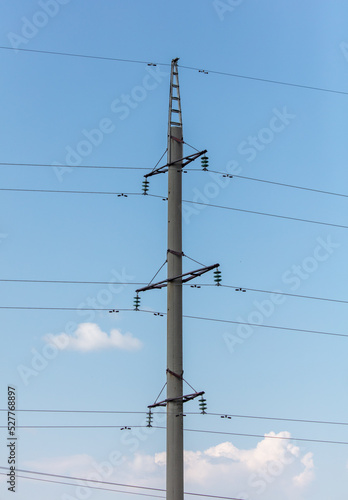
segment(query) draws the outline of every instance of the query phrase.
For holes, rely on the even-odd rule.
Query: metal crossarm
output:
[[[153,289],[160,289],[167,286],[168,282],[172,282],[176,280],[181,279],[181,283],[185,283],[195,278],[200,276],[205,273],[220,266],[218,263],[213,265],[205,267],[192,271],[164,280],[157,282],[136,290],[136,294],[137,293]]]
[[[196,398],[200,396],[206,394],[204,393],[206,392],[202,391],[201,392],[193,393],[194,394],[183,395],[182,397],[165,399],[165,400],[153,404],[148,406],[149,409],[154,408],[160,406],[164,407],[168,405],[166,404],[169,402],[181,401],[184,403]]]
[[[149,173],[144,175],[145,179],[146,178],[162,173],[166,173],[168,170],[169,166],[178,164],[180,167],[184,167],[190,163],[206,153],[207,153],[207,149],[187,156],[179,159],[174,162],[169,163],[154,170]]]

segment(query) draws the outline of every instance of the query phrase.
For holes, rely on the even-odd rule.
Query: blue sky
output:
[[[170,60],[178,56],[185,141],[199,150],[208,149],[210,169],[250,178],[226,178],[212,172],[201,172],[197,161],[183,178],[184,215],[183,232],[185,254],[207,265],[220,262],[224,285],[347,301],[347,227],[347,198],[249,180],[254,178],[346,195],[348,146],[346,139],[348,57],[347,6],[345,2],[222,0],[106,2],[16,0],[1,5],[1,145],[0,172],[1,188],[140,193],[145,170],[82,169],[70,165],[141,167],[152,170],[166,148]],[[148,282],[166,259],[166,202],[153,197],[1,191],[0,262],[2,279],[101,281],[107,284],[76,284],[0,282],[0,306],[69,307],[73,311],[0,309],[3,343],[1,355],[2,409],[6,408],[7,386],[16,386],[18,409],[100,410],[145,412],[165,383],[166,318],[133,311],[111,314],[81,308],[133,308],[134,282]],[[187,403],[186,428],[234,433],[238,435],[185,432],[186,490],[249,499],[341,500],[348,486],[348,446],[278,438],[302,438],[348,442],[347,426],[244,418],[220,419],[220,414],[347,422],[347,338],[271,328],[246,327],[246,323],[346,334],[346,304],[252,291],[237,294],[232,287],[184,288],[184,314],[237,322],[225,323],[186,318],[184,322],[184,378],[196,389],[206,391],[208,411],[219,415],[190,415],[198,410],[197,402]],[[165,430],[142,428],[146,414],[59,414],[18,412],[18,425],[127,425],[133,429],[18,429],[17,467],[23,469],[82,478],[97,474],[107,481],[163,488],[165,483]],[[17,498],[107,499],[110,492],[17,479]],[[142,296],[142,309],[165,311],[166,291],[150,291]],[[3,47],[87,55],[141,62],[135,63],[8,50]],[[166,195],[166,176],[151,177],[150,194]],[[311,87],[304,88],[218,74],[213,71]],[[327,225],[242,212],[246,210],[321,222]],[[7,467],[6,429],[2,429],[1,466]],[[239,209],[235,211],[188,203],[194,201]],[[1,498],[11,498],[2,478]],[[184,272],[198,267],[186,258]],[[213,276],[206,274],[199,282],[213,284]],[[49,164],[46,168],[5,164]],[[156,425],[164,427],[163,418],[156,416]],[[120,500],[134,497],[119,492]],[[263,437],[273,432],[277,439]]]

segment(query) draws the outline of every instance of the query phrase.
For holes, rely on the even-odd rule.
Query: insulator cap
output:
[[[151,410],[150,409],[147,415],[147,427],[152,427],[152,423],[153,417]]]
[[[139,310],[140,303],[140,299],[139,295],[136,295],[134,298],[134,307],[136,311]]]
[[[146,177],[142,184],[143,193],[145,196],[148,192],[149,188],[149,182]]]
[[[206,405],[206,400],[202,395],[199,401],[199,407],[201,411],[202,414],[206,414],[207,404]]]
[[[214,280],[217,285],[220,285],[220,283],[222,280],[221,275],[221,271],[218,269],[217,268],[214,272]]]
[[[201,165],[204,171],[208,170],[209,163],[208,159],[209,160],[207,156],[206,157],[205,155],[201,157]]]

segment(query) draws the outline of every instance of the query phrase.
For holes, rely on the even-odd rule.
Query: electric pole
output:
[[[183,500],[184,486],[183,404],[200,396],[200,405],[201,413],[205,414],[206,406],[204,396],[204,391],[198,392],[183,379],[183,350],[182,346],[183,328],[183,309],[182,290],[183,284],[208,272],[214,270],[214,280],[218,286],[221,280],[221,275],[218,264],[203,267],[182,274],[182,259],[185,255],[182,250],[182,180],[183,168],[190,163],[201,157],[203,171],[207,170],[208,158],[204,155],[208,150],[198,151],[183,158],[183,143],[182,119],[178,70],[178,58],[172,60],[171,65],[168,123],[167,163],[144,175],[143,190],[144,195],[148,194],[149,184],[148,178],[168,171],[168,228],[167,245],[167,279],[154,283],[150,282],[147,286],[137,289],[134,302],[135,310],[139,310],[140,302],[139,292],[167,287],[167,365],[166,376],[167,396],[165,400],[157,401],[160,395],[153,404],[148,406],[148,426],[152,427],[152,409],[160,406],[167,407],[166,486],[167,500]],[[189,394],[183,394],[183,384],[184,380],[194,392]]]
[[[166,482],[167,500],[183,500],[184,480],[183,445],[183,380],[182,317],[182,182],[183,137],[181,107],[177,63],[178,59],[173,59],[171,65],[171,74],[168,125],[168,231],[167,274],[168,279],[167,292],[167,400],[174,400],[167,403],[167,453]],[[171,281],[173,277],[178,277]]]

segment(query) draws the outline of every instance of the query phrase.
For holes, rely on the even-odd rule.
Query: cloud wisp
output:
[[[105,331],[104,333],[96,323],[80,323],[72,334],[63,333],[55,334],[48,334],[43,337],[44,341],[54,345],[60,350],[70,350],[86,352],[109,349],[117,349],[130,351],[139,350],[142,346],[141,341],[133,336],[131,333],[122,334],[118,329],[112,329],[109,335]]]

